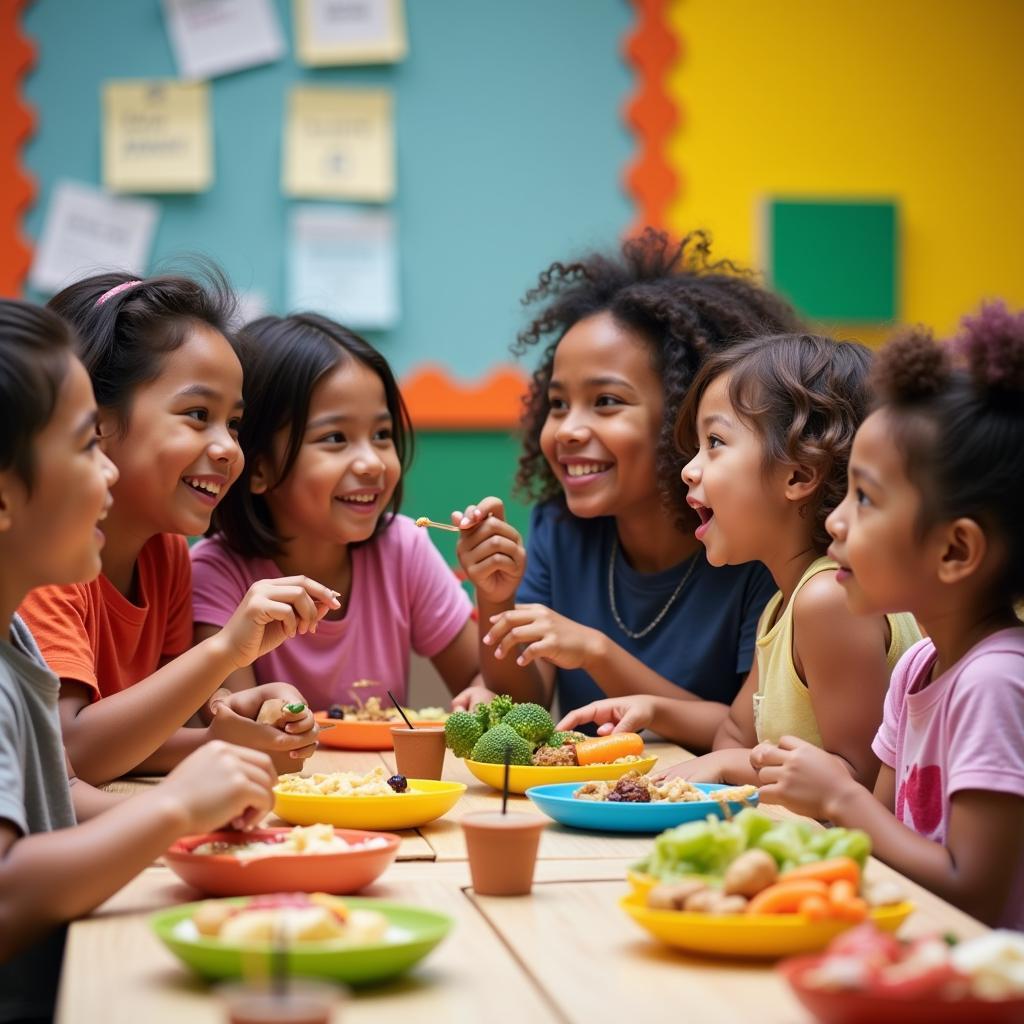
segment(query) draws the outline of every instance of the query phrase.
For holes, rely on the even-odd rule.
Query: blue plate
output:
[[[600,831],[655,833],[689,821],[702,820],[709,815],[723,817],[721,802],[713,799],[692,802],[614,803],[573,799],[573,794],[581,787],[577,782],[536,786],[528,789],[525,794],[539,809],[556,821],[572,827]],[[697,788],[707,793],[733,787],[720,784],[696,783]],[[743,804],[731,802],[727,805],[734,814],[743,808]],[[747,800],[750,805],[756,804],[758,799],[756,792]]]

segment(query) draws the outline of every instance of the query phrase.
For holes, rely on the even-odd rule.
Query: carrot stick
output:
[[[780,881],[816,879],[830,884],[840,880],[848,881],[856,888],[860,881],[860,868],[856,861],[847,857],[838,857],[827,860],[815,862],[793,868],[782,875]]]
[[[607,735],[585,740],[575,745],[577,761],[580,766],[601,763],[609,763],[628,755],[640,755],[643,751],[643,739],[636,733],[612,733]]]
[[[799,911],[803,902],[810,897],[817,896],[827,899],[829,891],[825,883],[819,880],[812,880],[783,881],[767,887],[751,899],[747,907],[747,914],[764,914],[795,913]]]

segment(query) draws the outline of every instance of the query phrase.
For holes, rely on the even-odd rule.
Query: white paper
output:
[[[310,8],[310,27],[318,43],[325,47],[374,43],[390,35],[392,22],[391,0],[308,0]]]
[[[296,56],[300,62],[312,66],[397,62],[406,55],[408,47],[403,0],[293,0],[296,30]]]
[[[292,311],[310,310],[322,313],[353,329],[385,329],[395,325],[399,317],[396,236],[395,222],[391,212],[334,206],[306,205],[296,207],[292,213],[289,261],[289,306]]]
[[[91,186],[71,181],[62,181],[55,185],[29,276],[30,286],[40,292],[52,293],[77,280],[95,273],[121,269],[140,276],[145,273],[160,211],[159,205],[152,200],[114,196]]]
[[[189,79],[204,79],[279,60],[285,53],[284,38],[272,0],[163,0],[166,23],[180,76]]]

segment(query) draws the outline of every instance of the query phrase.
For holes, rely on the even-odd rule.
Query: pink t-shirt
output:
[[[894,770],[896,781],[895,816],[905,825],[934,842],[946,843],[951,795],[964,790],[988,790],[1024,797],[1024,628],[1008,628],[985,638],[936,680],[927,682],[937,654],[933,642],[927,638],[914,645],[894,668],[885,704],[883,720],[872,747],[882,762]],[[1024,863],[1006,866],[1016,873],[1001,925],[1024,930]]]
[[[361,700],[377,694],[387,703],[386,689],[390,688],[399,700],[406,700],[411,649],[428,658],[438,654],[453,641],[471,616],[472,603],[424,529],[418,528],[409,517],[398,516],[388,529],[369,542],[352,550],[353,582],[347,611],[343,619],[321,621],[315,634],[295,636],[256,661],[253,666],[257,682],[286,681],[296,685],[314,709],[325,709],[333,703],[351,703],[349,684],[361,679],[380,681],[380,690],[360,689]],[[246,558],[230,549],[219,534],[192,547],[194,621],[220,627],[228,621],[252,582],[285,575],[272,559]]]

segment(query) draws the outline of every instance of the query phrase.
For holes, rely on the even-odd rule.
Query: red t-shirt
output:
[[[30,629],[49,668],[60,678],[82,682],[101,696],[122,691],[150,675],[166,661],[183,653],[191,646],[193,628],[190,561],[185,537],[163,533],[148,540],[137,558],[137,604],[128,600],[102,574],[90,583],[41,587],[29,593],[18,612]]]

